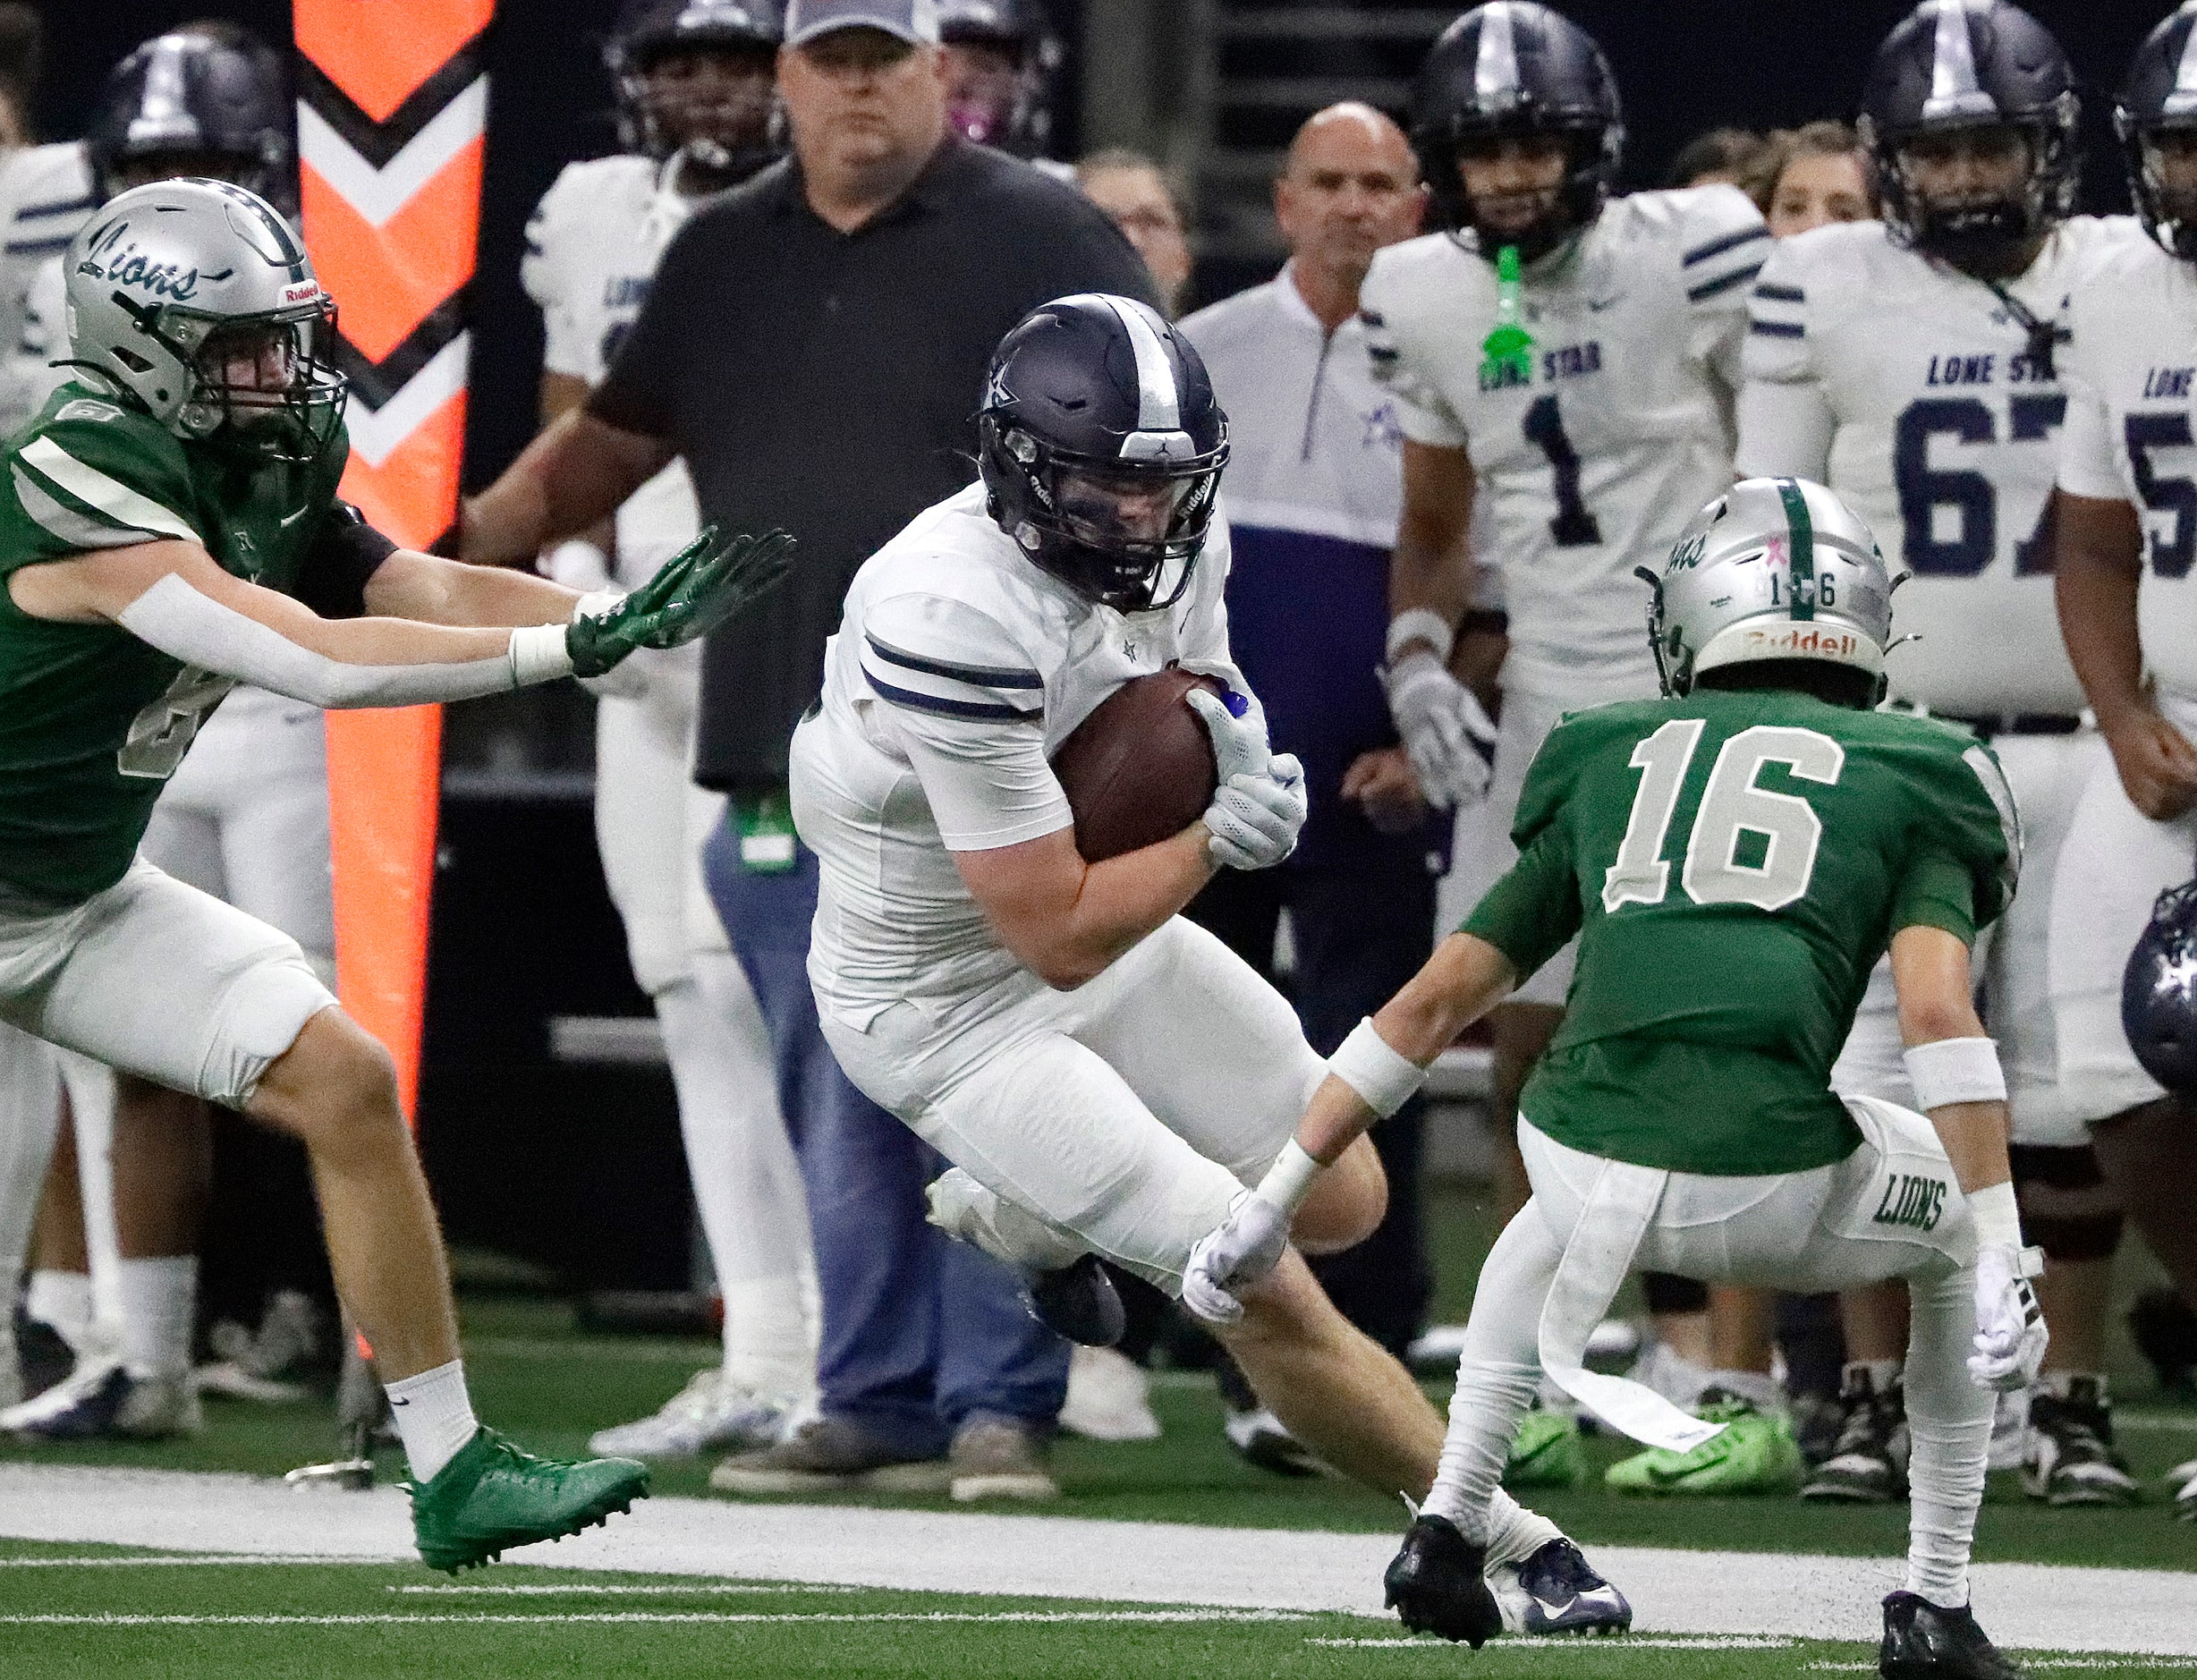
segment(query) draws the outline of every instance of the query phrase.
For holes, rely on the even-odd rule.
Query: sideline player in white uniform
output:
[[[1471,800],[1488,779],[1477,746],[1495,748],[1486,823],[1497,871],[1516,855],[1507,834],[1525,772],[1540,741],[1565,710],[1655,692],[1655,674],[1637,631],[1646,596],[1633,568],[1660,559],[1691,511],[1731,483],[1731,415],[1746,327],[1745,292],[1772,243],[1759,210],[1736,187],[1716,185],[1611,199],[1624,139],[1617,94],[1599,47],[1573,23],[1531,0],[1496,0],[1460,17],[1437,43],[1413,89],[1412,132],[1439,231],[1379,252],[1362,289],[1376,369],[1395,393],[1404,443],[1404,506],[1391,575],[1387,684],[1395,722],[1429,794]],[[1523,1167],[1508,1137],[1523,1078],[1557,1029],[1573,965],[1564,952],[1493,1014],[1499,1205],[1506,1215],[1525,1200]],[[1455,631],[1477,604],[1470,594],[1475,513],[1482,513],[1509,620],[1499,730],[1493,730],[1447,665]],[[1749,1485],[1788,1477],[1796,1463],[1766,1377],[1721,1370],[1718,1381],[1760,1407],[1731,1432],[1750,1442]],[[1501,279],[1505,249],[1516,250],[1519,282]]]
[[[1904,582],[1899,600],[1904,637],[1887,663],[1893,703],[1964,721],[1994,744],[2015,791],[2030,850],[2023,892],[1993,935],[1982,969],[1989,1022],[2006,1057],[2016,1184],[2049,1268],[2039,1290],[2055,1336],[2024,1447],[2031,1492],[2057,1503],[2124,1503],[2137,1490],[2113,1453],[2103,1369],[2111,1263],[2123,1220],[2058,1079],[2046,965],[2054,865],[2084,777],[2103,757],[2053,616],[2049,506],[2067,398],[2061,378],[2070,299],[2116,249],[2143,241],[2133,218],[2072,216],[2078,116],[2071,68],[2049,31],[2008,1],[1925,0],[1879,47],[1862,102],[1886,219],[1828,226],[1779,244],[1754,286],[1737,463],[1746,472],[1824,480],[1870,523]],[[1846,1424],[1835,1455],[1804,1491],[1817,1498],[1874,1500],[1904,1496],[1897,1361],[1905,1338],[1904,1294],[1847,1301]],[[1839,1090],[1910,1105],[1889,964],[1880,964],[1833,1080]]]
[[[2197,839],[2197,5],[2185,4],[2151,32],[2134,57],[2116,115],[2134,199],[2151,239],[2122,248],[2074,297],[2071,344],[2063,354],[2071,395],[2058,475],[2057,590],[2065,640],[2113,759],[2095,766],[2082,790],[2060,858],[2050,908],[2050,988],[2063,1098],[2089,1132],[2105,1172],[2187,1302],[2197,1304],[2197,1228],[2189,1217],[2190,1185],[2197,1182],[2197,1142],[2187,1094],[2169,1094],[2138,1065],[2124,1027],[2123,972],[2159,893],[2189,880]],[[2173,1471],[2182,1515],[2197,1520],[2197,1459]]]
[[[642,680],[601,694],[597,714],[596,832],[607,881],[625,927],[634,977],[654,1003],[673,1076],[692,1186],[724,1306],[723,1358],[649,1417],[597,1434],[595,1450],[672,1457],[768,1442],[814,1387],[815,1291],[805,1200],[776,1095],[769,1046],[758,1005],[701,885],[698,853],[723,812],[724,797],[694,787],[690,777],[700,675],[699,647],[654,663]],[[522,280],[545,316],[544,421],[584,400],[639,313],[658,259],[697,202],[770,162],[774,62],[781,20],[769,0],[643,0],[627,8],[609,48],[627,154],[568,165],[546,194],[530,224]],[[547,570],[562,583],[586,590],[642,581],[699,530],[699,514],[685,463],[675,461],[639,488],[617,512],[609,556],[597,543],[575,539],[551,552]]]
[[[72,1379],[0,1421],[32,1434],[160,1436],[195,1433],[202,1421],[190,1366],[197,1302],[198,1246],[213,1157],[212,1117],[196,1097],[141,1085],[120,1110],[106,1072],[64,1053],[61,1072],[70,1096],[79,1179],[48,1177],[47,1218],[82,1226],[96,1327],[72,1336],[81,1354]],[[146,856],[173,876],[233,904],[296,939],[325,981],[335,973],[324,722],[319,710],[250,686],[238,686],[198,733],[195,750],[165,785],[142,844]],[[295,199],[291,106],[281,58],[244,30],[211,23],[166,34],[140,45],[108,74],[82,148],[97,201],[139,185],[189,175],[230,181],[284,205]],[[70,378],[62,254],[49,247],[32,281],[7,384],[36,403]],[[299,1162],[293,1180],[274,1179],[269,1218],[311,1221],[310,1190]],[[131,1385],[117,1405],[110,1405],[105,1379],[118,1357]],[[49,1297],[66,1273],[35,1272],[32,1292]]]
[[[1120,1319],[1098,1255],[1179,1294],[1192,1249],[1268,1170],[1323,1071],[1286,1002],[1219,941],[1177,913],[1220,868],[1268,869],[1290,853],[1306,813],[1299,764],[1268,749],[1263,715],[1230,658],[1223,600],[1229,551],[1215,504],[1227,429],[1196,351],[1141,303],[1082,293],[1040,306],[1001,342],[979,413],[981,482],[924,512],[860,570],[827,656],[823,696],[791,750],[793,815],[823,869],[810,968],[827,1039],[852,1081],[955,1164],[931,1189],[934,1219],[1025,1270],[1086,1279],[1082,1326]],[[1404,1369],[1336,1311],[1294,1256],[1217,1332],[1282,1423],[1328,1464],[1371,1487],[1416,1496],[1430,1484],[1440,1426]],[[1175,664],[1217,677],[1231,697],[1193,696],[1218,761],[1219,788],[1204,818],[1171,838],[1091,866],[1077,853],[1068,803],[1047,756],[1121,683]],[[1550,1524],[1499,1520],[1490,1565],[1511,1570],[1521,1625],[1568,1613],[1572,1625],[1622,1625],[1630,1611]],[[1363,1238],[1385,1201],[1378,1158],[1361,1143],[1299,1218],[1299,1240],[1333,1249]]]
[[[1576,934],[1581,963],[1565,1027],[1527,1091],[1520,1127],[1535,1193],[1489,1252],[1475,1292],[1439,1478],[1386,1575],[1388,1598],[1407,1625],[1479,1645],[1500,1622],[1480,1566],[1506,1446],[1539,1380],[1551,1378],[1619,1429],[1671,1450],[1718,1432],[1640,1385],[1583,1369],[1589,1333],[1636,1261],[1703,1278],[1812,1291],[1899,1277],[1913,1294],[1914,1493],[1904,1586],[1886,1597],[1879,1672],[1889,1680],[2007,1680],[2022,1672],[1996,1652],[1969,1611],[1968,1565],[1985,1480],[1992,1391],[2027,1381],[2046,1348],[2006,1158],[2006,1081],[1971,999],[1970,946],[2008,901],[2020,867],[2021,829],[1991,753],[1960,727],[1876,709],[1893,617],[1887,570],[1865,524],[1823,487],[1785,478],[1744,480],[1697,513],[1658,574],[1650,629],[1667,698],[1567,717],[1536,755],[1517,823],[1525,854],[1423,971],[1340,1049],[1293,1143],[1316,1192],[1318,1170],[1421,1084],[1424,1065],[1560,943]],[[1873,963],[1891,949],[1913,1086],[1930,1117],[1879,1100],[1834,1097],[1828,1075]],[[1263,1186],[1195,1250],[1187,1296],[1260,1277],[1277,1254],[1302,1172]]]

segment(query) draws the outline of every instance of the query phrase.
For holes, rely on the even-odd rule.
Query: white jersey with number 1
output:
[[[2067,399],[2061,377],[2073,348],[2062,339],[2049,361],[2032,352],[2028,327],[1991,285],[1894,242],[1880,222],[1827,225],[1781,242],[1753,285],[1738,463],[1743,475],[1797,475],[1827,483],[1868,523],[1893,571],[1912,574],[1895,599],[1896,631],[1904,638],[1887,663],[1894,697],[1959,717],[2080,712],[2082,702],[2055,621],[2047,513]],[[2111,253],[2144,238],[2133,217],[2082,217],[2057,226],[2029,268],[2001,289],[2046,327],[2066,333],[2072,298]]]
[[[1609,203],[1570,249],[1535,264],[1523,282],[1523,322],[1536,343],[1525,374],[1486,369],[1481,344],[1497,323],[1497,276],[1468,237],[1432,233],[1379,251],[1361,291],[1376,371],[1396,395],[1404,434],[1420,445],[1467,450],[1487,504],[1512,639],[1503,682],[1575,704],[1616,693],[1652,694],[1655,682],[1646,638],[1647,592],[1633,568],[1659,563],[1692,514],[1732,483],[1730,412],[1745,327],[1746,288],[1769,250],[1769,235],[1756,208],[1736,188],[1723,185],[1635,194]]]

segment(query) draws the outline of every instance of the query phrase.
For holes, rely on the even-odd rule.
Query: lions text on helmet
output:
[[[64,259],[72,365],[139,405],[180,438],[231,444],[249,454],[302,461],[317,459],[340,432],[347,380],[325,361],[333,345],[335,309],[288,224],[266,200],[239,186],[185,178],[133,189],[113,199],[77,236]]]
[[[1127,298],[1095,293],[1068,296],[1040,307],[1014,329],[996,352],[979,416],[980,471],[993,517],[1031,562],[1094,601],[1125,613],[1166,608],[1183,597],[1205,540],[1228,450],[1226,420],[1197,351],[1149,307]]]

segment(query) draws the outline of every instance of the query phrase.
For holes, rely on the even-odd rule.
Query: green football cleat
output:
[[[1696,1409],[1698,1417],[1726,1424],[1721,1432],[1686,1454],[1655,1447],[1619,1462],[1606,1471],[1606,1484],[1612,1491],[1633,1495],[1740,1495],[1789,1494],[1800,1489],[1805,1464],[1783,1413],[1764,1413],[1744,1399],[1711,1388]]]
[[[612,1512],[623,1513],[649,1491],[651,1472],[642,1462],[619,1457],[573,1461],[544,1459],[526,1453],[494,1430],[483,1426],[448,1464],[427,1484],[411,1483],[416,1544],[423,1561],[432,1568],[452,1573],[496,1560],[506,1548],[563,1537],[604,1523]]]
[[[1583,1485],[1589,1473],[1577,1416],[1566,1411],[1534,1409],[1523,1415],[1503,1474],[1503,1484],[1511,1490],[1549,1488],[1574,1489]]]

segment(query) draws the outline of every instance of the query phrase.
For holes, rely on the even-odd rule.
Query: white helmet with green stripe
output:
[[[293,460],[312,459],[327,450],[339,428],[347,381],[327,362],[334,345],[334,304],[318,282],[302,243],[280,214],[259,195],[226,182],[187,177],[132,189],[108,201],[74,237],[64,259],[72,365],[95,373],[180,438],[230,442],[254,454]]]
[[[1686,526],[1659,574],[1644,566],[1636,570],[1655,592],[1649,616],[1651,641],[1666,694],[1684,696],[1702,672],[1743,663],[1794,659],[1821,661],[1858,669],[1876,679],[1876,697],[1881,699],[1886,654],[1891,643],[1891,595],[1895,583],[1869,528],[1837,496],[1822,485],[1792,477],[1743,479],[1700,512]]]

